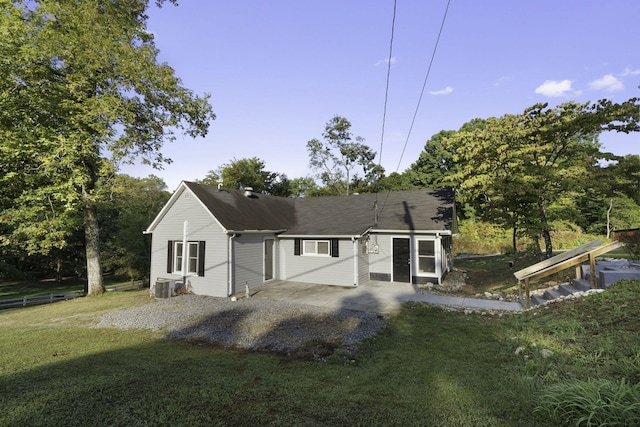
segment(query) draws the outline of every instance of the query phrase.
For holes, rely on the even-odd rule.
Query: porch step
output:
[[[564,296],[560,291],[553,289],[546,289],[543,295],[545,299],[550,300],[556,299],[561,297]]]
[[[580,290],[571,284],[567,283],[564,283],[559,285],[558,290],[563,296],[567,296],[579,291]]]
[[[548,301],[541,295],[539,295],[535,294],[531,296],[530,302],[531,306],[534,306],[542,304]]]
[[[531,296],[531,306],[539,305],[552,300],[573,294],[574,293],[582,291],[582,289],[577,287],[572,284],[565,283],[560,285],[555,289],[550,288],[545,290],[543,294],[535,294]]]
[[[586,291],[591,289],[591,283],[589,279],[573,279],[572,281],[572,285],[576,288],[581,291]]]

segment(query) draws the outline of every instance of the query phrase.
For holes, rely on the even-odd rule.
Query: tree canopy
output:
[[[251,158],[234,159],[227,164],[223,164],[216,170],[209,171],[206,177],[199,182],[208,185],[220,185],[225,188],[240,189],[250,187],[256,192],[284,197],[288,197],[291,193],[289,181],[286,175],[265,170],[265,162],[256,157]]]
[[[499,118],[488,118],[483,126],[457,132],[442,139],[443,149],[452,156],[456,169],[448,178],[457,188],[460,201],[476,203],[484,211],[484,215],[506,228],[523,229],[530,235],[544,237],[546,255],[551,256],[553,249],[550,234],[550,215],[554,215],[552,204],[560,202],[567,193],[580,191],[590,170],[602,156],[599,150],[598,134],[603,130],[629,132],[638,130],[638,100],[634,98],[622,104],[614,104],[605,100],[595,104],[566,103],[554,108],[548,108],[547,104],[537,104],[516,115],[507,114]]]
[[[354,137],[351,131],[351,124],[345,117],[335,116],[326,123],[322,141],[315,138],[307,142],[311,169],[317,171],[321,182],[332,189],[333,194],[350,194],[352,187],[359,184],[364,188],[378,181],[384,175],[384,169],[374,162],[376,154],[371,148],[364,144],[364,139],[358,136]]]
[[[3,170],[2,184],[16,203],[13,214],[30,222],[30,228],[9,224],[10,238],[24,242],[36,252],[64,246],[67,235],[81,224],[84,228],[89,294],[104,292],[97,211],[100,194],[97,188],[106,157],[116,162],[139,159],[157,168],[169,160],[163,157],[161,150],[164,143],[173,140],[178,131],[194,137],[206,135],[210,121],[215,118],[206,96],[198,96],[185,87],[169,65],[159,62],[152,35],[146,28],[148,0],[134,0],[115,2],[96,0],[77,1],[63,0],[17,1],[0,0],[2,11],[0,17],[0,135],[3,142],[0,160]],[[42,234],[47,234],[51,242],[41,245]]]

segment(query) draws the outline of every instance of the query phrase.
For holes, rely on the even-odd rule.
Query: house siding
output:
[[[151,291],[153,295],[156,280],[165,278],[175,280],[182,280],[182,274],[167,273],[167,245],[169,240],[183,241],[184,220],[188,220],[187,235],[187,241],[206,241],[204,276],[191,275],[187,276],[187,284],[191,286],[192,291],[197,294],[223,297],[227,297],[227,255],[228,251],[227,242],[227,237],[218,223],[200,203],[195,196],[186,189],[180,196],[153,230],[152,241],[151,268]]]
[[[392,271],[392,236],[380,234],[372,234],[369,242],[370,248],[369,261],[370,277],[372,280],[391,281]]]
[[[357,242],[358,260],[358,284],[366,283],[369,279],[369,257],[367,244],[366,240],[362,239]]]
[[[279,242],[279,269],[280,279],[284,280],[308,283],[318,283],[330,285],[345,286],[354,286],[354,259],[353,242],[350,240],[338,240],[339,257],[294,255],[294,239],[281,238]]]
[[[251,291],[264,283],[264,245],[263,241],[265,236],[257,235],[251,236],[242,236],[233,240],[234,266],[234,288],[231,293],[240,293],[245,292],[247,284]]]
[[[391,281],[393,274],[393,247],[392,242],[393,238],[409,238],[411,241],[410,245],[411,249],[411,269],[412,283],[421,284],[434,281],[441,282],[442,279],[451,268],[451,253],[447,259],[446,251],[451,249],[451,236],[438,237],[435,233],[431,234],[427,233],[422,233],[417,235],[383,234],[372,235],[370,241],[370,248],[375,245],[378,249],[369,254],[370,277],[372,280]],[[435,259],[436,273],[417,273],[418,264],[417,243],[418,240],[430,240],[434,241],[435,247]]]

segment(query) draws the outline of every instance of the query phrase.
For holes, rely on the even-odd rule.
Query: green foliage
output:
[[[103,252],[102,256],[105,269],[114,272],[119,275],[126,275],[131,281],[140,279],[148,281],[151,257],[150,248],[150,236],[144,235],[144,231],[171,196],[166,190],[166,185],[162,179],[152,175],[146,178],[139,179],[124,175],[116,175],[111,186],[111,192],[99,206],[99,213],[102,225],[103,246]]]
[[[97,187],[105,156],[116,162],[138,159],[159,168],[166,160],[160,150],[164,143],[175,139],[175,132],[181,131],[192,137],[206,135],[210,121],[215,118],[206,96],[200,97],[182,86],[171,67],[159,61],[152,35],[146,29],[148,1],[106,2],[95,0],[72,2],[51,0],[25,1],[2,1],[0,59],[0,138],[3,142],[0,159],[3,170],[2,201],[10,200],[14,206],[8,236],[13,244],[23,244],[29,252],[47,254],[54,250],[64,250],[71,234],[84,228],[89,293],[100,293],[105,289],[102,283],[97,210],[100,194]],[[18,217],[27,224],[17,224]]]
[[[322,136],[324,141],[313,139],[307,142],[311,168],[318,172],[320,180],[334,194],[351,194],[351,187],[365,188],[380,180],[385,171],[374,162],[376,153],[364,144],[364,139],[358,136],[354,137],[350,130],[351,124],[347,119],[339,116],[335,116],[327,122]]]
[[[640,425],[640,383],[631,384],[625,380],[616,381],[604,379],[555,384],[546,387],[539,397],[539,402],[534,412],[558,426],[627,426]]]
[[[250,187],[255,191],[259,193],[268,194],[285,197],[289,197],[291,193],[291,184],[286,175],[273,172],[265,171],[265,162],[256,157],[252,158],[234,159],[229,163],[221,165],[217,170],[209,171],[206,177],[199,182],[204,184],[213,186],[220,185],[225,188],[239,189]]]
[[[497,223],[506,229],[523,230],[530,236],[543,236],[547,256],[551,256],[553,249],[551,238],[551,222],[569,217],[567,207],[577,212],[577,206],[570,202],[582,191],[584,179],[599,157],[598,133],[604,128],[627,132],[637,130],[637,99],[632,99],[622,104],[614,104],[604,101],[597,104],[566,103],[552,109],[547,108],[547,104],[538,104],[526,109],[523,114],[511,115],[487,119],[483,126],[447,135],[441,140],[445,151],[453,154],[453,161],[458,169],[448,178],[457,183],[458,202],[474,204],[483,213],[483,219]],[[618,124],[612,124],[611,120],[617,120]]]

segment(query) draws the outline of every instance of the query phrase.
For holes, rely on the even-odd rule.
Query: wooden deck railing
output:
[[[576,278],[582,278],[579,265],[587,261],[589,262],[591,274],[590,273],[591,289],[597,288],[597,278],[595,272],[595,258],[603,254],[620,247],[620,243],[616,241],[602,245],[600,241],[596,239],[578,247],[518,271],[513,274],[518,280],[520,301],[523,297],[523,283],[524,281],[525,303],[525,308],[530,308],[530,283],[534,281],[572,267],[576,267]]]

